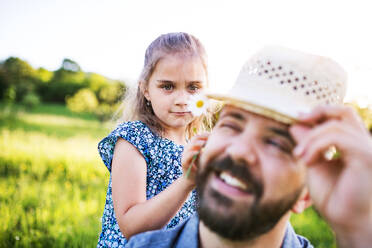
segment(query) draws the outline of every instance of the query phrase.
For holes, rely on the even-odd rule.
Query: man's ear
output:
[[[297,201],[291,209],[291,211],[298,214],[301,213],[307,208],[312,205],[312,202],[308,189],[305,187],[302,191],[300,195],[300,196]]]

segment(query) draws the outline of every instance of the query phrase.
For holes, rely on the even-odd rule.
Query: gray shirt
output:
[[[199,220],[197,214],[194,214],[192,217],[181,223],[174,228],[166,230],[151,231],[139,234],[132,237],[126,247],[135,248],[155,247],[158,248],[168,248],[172,247],[179,248],[199,248]],[[281,248],[314,248],[307,239],[295,233],[291,225],[288,223],[284,239]]]

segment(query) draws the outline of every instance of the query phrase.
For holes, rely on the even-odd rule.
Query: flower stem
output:
[[[189,177],[191,170],[191,169],[194,164],[200,153],[199,151],[198,153],[194,155],[190,164],[187,170],[186,174],[186,178],[190,178]]]

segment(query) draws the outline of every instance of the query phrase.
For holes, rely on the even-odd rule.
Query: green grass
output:
[[[1,218],[0,233],[0,247],[95,247],[101,227],[100,220],[104,205],[108,179],[108,174],[97,152],[97,143],[112,130],[112,124],[103,124],[94,119],[92,115],[86,114],[82,115],[71,112],[63,106],[50,104],[46,105],[41,105],[31,111],[27,111],[19,106],[8,107],[0,103],[0,214]],[[318,248],[335,247],[333,235],[326,223],[319,217],[313,209],[309,209],[300,215],[293,215],[291,220],[297,232],[310,239],[314,246]]]
[[[0,247],[92,247],[96,245],[100,227],[100,218],[103,210],[108,179],[108,174],[98,155],[97,142],[111,131],[112,125],[100,123],[88,115],[79,115],[69,112],[65,107],[56,105],[43,105],[28,113],[18,106],[9,110],[4,105],[0,105],[0,189],[0,213],[2,225],[0,225]]]

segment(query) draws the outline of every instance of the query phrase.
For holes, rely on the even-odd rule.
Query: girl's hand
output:
[[[198,135],[194,136],[186,146],[182,155],[182,160],[183,176],[187,181],[193,185],[193,188],[195,185],[195,179],[197,168],[197,161],[201,150],[204,146],[208,138],[209,134],[210,133],[205,133]]]

